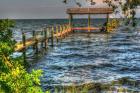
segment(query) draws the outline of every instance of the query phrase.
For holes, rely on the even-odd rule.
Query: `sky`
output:
[[[64,0],[0,0],[0,19],[6,18],[17,19],[45,19],[62,18],[67,18],[68,15],[66,13],[66,9],[70,7],[77,7],[74,1],[75,0],[68,0],[68,4],[65,4],[61,2]],[[97,4],[93,7],[105,7],[106,5],[102,3],[102,0],[93,0],[97,2]],[[83,7],[87,7],[88,5],[88,7],[91,5],[84,0],[79,0],[81,3]],[[140,11],[139,9],[139,13],[136,15],[140,17]],[[98,17],[102,17],[101,15]]]

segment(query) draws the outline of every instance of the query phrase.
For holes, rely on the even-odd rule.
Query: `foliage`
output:
[[[8,42],[7,41],[11,42],[12,40],[11,41],[12,35],[12,33],[11,28],[14,27],[14,23],[15,25],[14,21],[13,21],[6,19],[4,20],[0,20],[0,40],[4,42]]]
[[[126,22],[125,20],[126,24],[125,22],[126,25],[130,24],[134,27],[135,27],[137,23],[136,22],[136,10],[140,4],[140,0],[105,0],[104,2],[108,4],[108,6],[113,8],[115,13],[117,14],[120,13],[118,14],[123,14],[123,18],[125,18]],[[121,9],[122,10],[119,9],[120,7]]]
[[[14,25],[14,22],[12,20],[5,19],[1,20],[0,21],[0,92],[3,93],[42,93],[42,91],[40,87],[40,81],[39,77],[41,76],[42,71],[40,70],[35,71],[34,69],[31,73],[28,73],[24,67],[21,63],[23,63],[23,61],[21,57],[17,58],[14,58],[10,55],[12,55],[14,51],[15,43],[14,39],[12,39],[12,30],[11,30]]]
[[[5,92],[7,91],[12,93],[42,93],[42,91],[39,86],[36,85],[40,85],[40,81],[38,77],[41,75],[41,70],[35,71],[33,70],[31,74],[27,73],[23,67],[17,66],[19,67],[17,67],[13,69],[8,73],[1,73],[0,81],[3,82],[5,82],[5,85],[9,87],[9,90],[6,89],[8,88],[4,87],[4,89],[2,84],[1,89],[2,87]]]
[[[137,23],[136,22],[136,17],[135,19],[136,15],[136,10],[138,7],[139,5],[140,7],[140,0],[102,0],[104,4],[105,2],[108,6],[113,8],[115,14],[116,14],[120,13],[124,15],[123,18],[125,18],[126,25],[131,24],[132,24],[133,27],[135,27]],[[94,0],[85,0],[86,2],[90,2],[91,5],[95,5],[96,3],[96,1]],[[79,0],[74,0],[76,4],[80,7],[82,7],[81,1]],[[69,0],[64,0],[63,3],[68,3]],[[120,7],[121,9],[122,10],[119,9]]]
[[[10,56],[8,56],[12,54],[14,50],[14,46],[13,46],[15,42],[14,41],[13,39],[12,41],[12,32],[11,28],[14,26],[14,22],[7,19],[5,20],[0,20],[0,71],[4,72],[11,69],[11,68],[13,64],[11,60],[10,61]]]
[[[117,28],[119,24],[119,20],[115,19],[113,19],[109,21],[107,25],[108,31],[107,32],[113,31],[113,30]]]

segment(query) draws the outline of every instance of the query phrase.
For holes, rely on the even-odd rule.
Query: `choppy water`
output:
[[[43,75],[41,78],[41,82],[42,86],[44,89],[48,89],[48,87],[59,86],[68,86],[72,84],[81,85],[81,84],[98,82],[102,84],[111,82],[125,77],[129,78],[138,82],[140,81],[140,34],[138,30],[134,31],[130,31],[127,29],[123,29],[121,28],[123,27],[119,28],[117,32],[109,33],[110,34],[100,33],[92,33],[89,35],[86,33],[74,33],[70,35],[61,41],[55,44],[55,45],[52,49],[50,46],[47,52],[44,56],[31,66],[31,69],[42,69],[43,71]],[[49,24],[49,22],[56,24],[60,22],[64,23],[68,21],[66,20],[61,21],[63,20],[49,21],[37,21],[33,20],[35,21],[29,21],[32,22],[28,25],[38,25],[41,26],[45,24]],[[140,87],[138,86],[133,86],[129,85],[128,89],[136,89],[140,92]],[[17,28],[21,26],[26,22],[22,21],[18,21]],[[103,22],[105,20],[96,20],[96,23],[93,24],[94,26]],[[28,24],[28,22],[25,24],[24,25]],[[20,26],[18,25],[20,22]],[[79,24],[81,23],[76,23]]]

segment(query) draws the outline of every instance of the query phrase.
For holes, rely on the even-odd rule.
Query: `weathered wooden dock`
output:
[[[77,29],[84,30],[88,30],[90,33],[90,31],[95,29],[96,31],[96,28],[92,27],[91,26],[91,15],[99,14],[106,15],[106,23],[110,22],[109,21],[109,14],[112,14],[113,13],[113,9],[111,8],[68,8],[70,9],[66,9],[68,10],[66,11],[69,16],[69,24],[71,27],[72,29],[73,27],[73,16],[76,15],[88,15],[88,27],[81,28],[77,28]],[[106,30],[108,30],[107,24],[106,26]]]
[[[69,25],[67,24],[63,25],[59,25],[50,27],[43,28],[42,31],[31,31],[32,33],[32,37],[27,39],[26,38],[26,32],[22,32],[22,41],[17,43],[15,47],[15,51],[22,51],[31,46],[36,45],[41,42],[42,43],[42,47],[46,48],[47,46],[48,41],[50,38],[51,42],[52,47],[53,46],[53,42],[55,38],[57,40],[67,36],[72,30],[71,29]]]
[[[84,30],[88,31],[88,30],[92,31],[90,30],[100,30],[102,28],[96,27],[75,27],[71,29],[74,30],[82,30],[80,31]]]
[[[26,51],[28,47],[33,46],[34,50],[35,48],[36,53],[38,53],[38,46],[40,42],[41,47],[47,49],[48,43],[49,40],[50,42],[52,47],[54,44],[54,40],[59,41],[59,39],[61,39],[65,37],[75,30],[81,30],[79,31],[86,30],[89,32],[92,30],[100,30],[101,28],[102,27],[97,28],[99,27],[91,27],[91,19],[90,15],[93,14],[105,14],[107,15],[107,19],[106,21],[108,24],[109,20],[109,14],[113,13],[113,9],[111,8],[70,8],[68,9],[67,10],[67,14],[69,14],[69,23],[67,24],[46,27],[42,28],[42,30],[40,31],[31,31],[32,35],[33,36],[29,38],[25,37],[29,35],[25,32],[22,32],[22,41],[17,43],[15,46],[15,51],[18,52],[22,51],[23,53],[24,61],[26,61]],[[84,14],[88,14],[88,27],[73,27],[73,15],[77,15],[78,14],[82,15]],[[106,25],[106,30],[108,30],[108,28]]]

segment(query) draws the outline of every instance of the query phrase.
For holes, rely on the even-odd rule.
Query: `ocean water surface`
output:
[[[88,34],[87,32],[79,33],[81,32],[76,32],[71,34],[62,40],[57,43],[55,43],[54,47],[49,47],[45,54],[40,58],[34,62],[32,64],[30,68],[31,69],[39,69],[43,70],[43,75],[41,78],[41,85],[44,90],[54,88],[52,87],[58,86],[62,86],[79,85],[92,83],[96,83],[105,84],[120,80],[120,79],[125,78],[130,79],[123,83],[122,86],[123,87],[127,88],[129,90],[133,90],[137,92],[138,93],[139,90],[140,93],[140,84],[137,84],[138,83],[140,83],[140,29],[132,30],[124,28],[120,26],[117,31],[110,33],[92,33]],[[56,20],[16,20],[15,35],[16,40],[19,41],[21,40],[20,34],[22,29],[34,30],[45,26],[60,24],[63,24],[68,22],[68,20],[62,19],[58,19]],[[87,20],[85,19],[79,19],[75,20],[74,19],[75,25],[76,26],[87,26]],[[105,19],[96,19],[92,20],[92,26],[96,26],[97,27],[102,25],[105,21]],[[136,82],[136,86],[132,84],[131,80]]]

